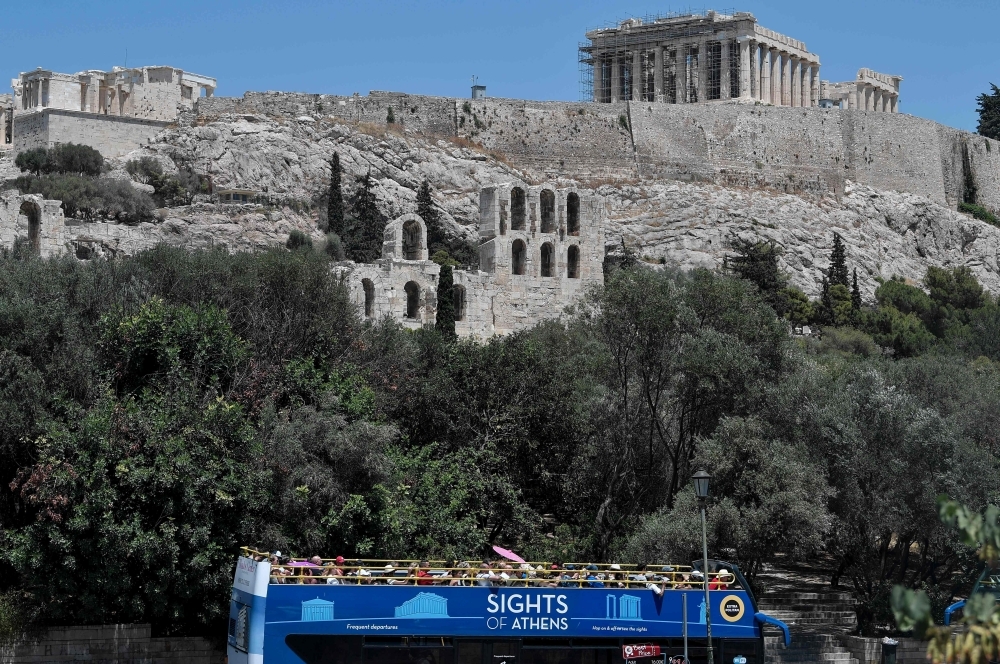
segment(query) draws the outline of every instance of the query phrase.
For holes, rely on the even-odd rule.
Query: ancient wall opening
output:
[[[371,318],[374,314],[374,305],[375,291],[373,282],[366,277],[362,282],[364,293],[364,314],[366,318]]]
[[[706,52],[708,69],[706,95],[708,100],[716,100],[721,99],[722,83],[722,44],[718,41],[707,42]]]
[[[521,231],[525,230],[526,209],[526,195],[524,190],[518,186],[511,189],[511,231]]]
[[[580,202],[579,195],[574,192],[570,192],[567,197],[567,234],[574,236],[578,236],[580,232]]]
[[[466,290],[464,286],[458,285],[453,285],[453,295],[455,318],[456,321],[464,321],[466,314]]]
[[[569,247],[567,255],[567,277],[573,279],[579,279],[580,263],[580,251],[578,245],[573,245]]]
[[[550,277],[554,276],[555,268],[554,249],[551,243],[545,242],[541,248],[541,277]]]
[[[419,260],[421,251],[422,239],[422,233],[420,223],[412,219],[405,222],[402,229],[403,257],[406,260]]]
[[[556,231],[555,196],[554,192],[544,188],[540,193],[541,221],[541,233],[553,233]]]
[[[416,282],[410,281],[405,284],[404,289],[406,296],[406,300],[405,317],[411,319],[417,319],[419,314],[419,308],[420,290],[419,286]]]
[[[526,268],[526,257],[527,253],[526,246],[523,240],[517,239],[512,243],[511,256],[511,266],[512,274],[517,275],[524,275]]]
[[[30,249],[34,254],[39,254],[41,249],[41,210],[35,202],[31,201],[24,201],[20,207],[20,215],[24,215],[27,219],[28,233],[28,241]]]

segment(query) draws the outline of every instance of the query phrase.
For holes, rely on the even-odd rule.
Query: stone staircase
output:
[[[791,647],[784,645],[780,630],[765,625],[765,661],[769,664],[796,664],[838,662],[849,664],[860,664],[843,645],[840,637],[853,633],[858,627],[853,598],[849,592],[831,588],[823,575],[812,569],[796,568],[770,571],[760,577],[769,590],[759,599],[759,610],[788,624],[792,639]]]

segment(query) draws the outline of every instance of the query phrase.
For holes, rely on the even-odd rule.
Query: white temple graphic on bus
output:
[[[606,597],[606,619],[611,620],[642,620],[641,609],[641,601],[639,597],[630,595],[621,595],[617,599],[613,596]]]
[[[447,599],[438,595],[431,593],[422,592],[395,608],[395,618],[437,618],[448,617],[447,604]]]
[[[334,620],[334,602],[317,598],[312,600],[304,601],[301,604],[301,621],[305,622],[320,621],[330,621]]]

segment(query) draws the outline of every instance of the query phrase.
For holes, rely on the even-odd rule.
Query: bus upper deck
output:
[[[677,655],[685,648],[691,662],[705,662],[709,621],[717,661],[763,662],[762,626],[766,623],[787,627],[757,611],[755,600],[738,567],[711,560],[707,573],[697,565],[529,562],[344,560],[286,559],[248,550],[239,559],[232,594],[229,637],[229,662],[384,664],[423,662],[427,664],[574,664],[623,662],[623,646],[648,642]]]

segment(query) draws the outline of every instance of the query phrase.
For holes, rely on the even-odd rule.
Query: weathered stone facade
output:
[[[760,26],[753,14],[745,12],[725,14],[710,10],[702,14],[689,13],[648,19],[630,18],[613,27],[586,32],[587,43],[580,48],[580,61],[586,68],[585,83],[591,84],[593,102],[609,103],[622,101],[679,104],[703,103],[738,99],[786,107],[817,107],[823,99],[841,98],[823,96],[823,85],[828,86],[831,94],[846,94],[845,90],[820,80],[820,57],[808,51],[805,43]],[[900,78],[862,69],[853,85],[853,108],[897,112]]]
[[[107,157],[119,156],[145,143],[176,119],[180,112],[191,109],[202,94],[211,98],[217,85],[214,79],[167,66],[133,68],[114,67],[110,72],[91,70],[74,74],[63,74],[42,69],[22,73],[12,81],[13,94],[11,128],[13,149],[18,151],[70,142],[92,146]]]
[[[39,195],[21,195],[11,192],[0,195],[0,247],[11,248],[19,241],[33,252],[43,257],[57,256],[65,252],[65,242],[64,237],[65,221],[60,200],[45,200]]]
[[[858,71],[856,80],[840,83],[821,82],[820,105],[828,108],[853,109],[878,112],[899,113],[899,90],[902,77],[875,72],[869,69],[863,68]]]
[[[572,188],[556,188],[550,185],[529,186],[519,181],[484,188],[480,195],[480,271],[453,270],[457,334],[486,337],[528,328],[543,320],[556,317],[590,284],[603,283],[604,241],[602,201],[592,193]],[[412,329],[435,324],[440,266],[427,258],[427,229],[419,216],[409,213],[387,224],[381,259],[369,265],[349,264],[341,268],[348,276],[352,298],[367,319],[391,318]]]

